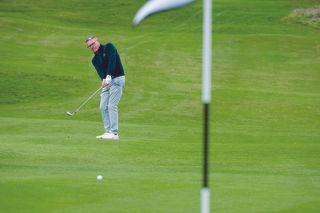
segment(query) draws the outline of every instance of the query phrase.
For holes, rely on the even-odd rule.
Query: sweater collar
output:
[[[95,51],[96,56],[97,54],[100,55],[103,53],[103,46],[104,45],[100,44],[99,49],[98,49],[96,53]]]

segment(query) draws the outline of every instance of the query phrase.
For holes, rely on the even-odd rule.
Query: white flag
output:
[[[135,25],[138,25],[143,19],[152,14],[158,12],[168,10],[175,8],[181,7],[185,5],[193,2],[195,0],[149,0],[148,2],[144,4],[142,8],[138,11],[133,21],[134,26]]]

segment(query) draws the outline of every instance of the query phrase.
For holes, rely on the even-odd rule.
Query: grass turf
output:
[[[201,175],[202,110],[201,103],[201,0],[188,7],[154,16],[135,29],[131,27],[132,18],[144,1],[82,1],[17,0],[0,2],[1,31],[0,102],[0,210],[6,212],[198,212],[200,203]],[[319,95],[320,89],[319,30],[293,23],[284,19],[296,8],[313,7],[317,1],[296,1],[216,0],[214,4],[213,79],[213,101],[211,109],[211,157],[210,180],[212,212],[315,212],[319,211],[320,171]],[[72,110],[101,84],[90,63],[91,53],[86,50],[83,40],[89,34],[95,34],[104,42],[112,41],[118,48],[126,69],[127,83],[124,95],[120,105],[120,142],[98,141],[94,137],[102,132],[97,97],[73,118],[67,117],[64,112]],[[105,176],[102,182],[95,181],[98,174]]]

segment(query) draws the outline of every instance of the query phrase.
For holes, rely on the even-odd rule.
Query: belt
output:
[[[114,78],[125,76],[124,75],[118,76],[112,76],[111,74],[111,79],[115,79]]]

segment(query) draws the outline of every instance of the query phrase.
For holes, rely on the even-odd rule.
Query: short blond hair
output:
[[[96,36],[95,36],[91,35],[93,36],[88,36],[85,41],[85,42],[89,42],[88,41],[93,39],[97,40]]]

